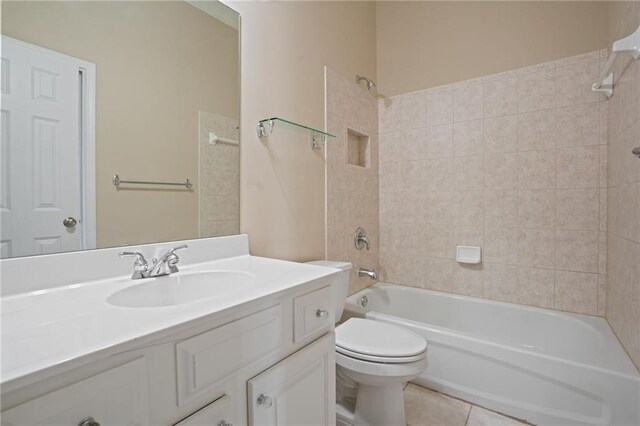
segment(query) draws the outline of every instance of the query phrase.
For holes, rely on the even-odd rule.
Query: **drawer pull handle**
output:
[[[222,420],[216,425],[219,426],[233,426],[232,424],[225,421],[226,420]]]
[[[327,310],[319,309],[316,312],[316,317],[320,319],[326,319],[329,317],[329,313]]]
[[[87,417],[83,419],[78,423],[78,426],[100,426],[100,424],[92,417]]]
[[[272,398],[261,393],[257,399],[257,404],[261,406],[266,409],[270,408],[272,405]]]

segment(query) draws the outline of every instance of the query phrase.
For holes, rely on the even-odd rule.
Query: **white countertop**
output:
[[[1,363],[0,382],[4,384],[62,364],[100,352],[146,336],[156,338],[187,323],[216,314],[244,303],[256,300],[313,281],[337,274],[338,270],[245,255],[182,266],[178,274],[198,271],[221,270],[234,270],[247,272],[256,276],[256,285],[247,290],[186,304],[160,307],[136,308],[113,306],[106,302],[107,297],[117,291],[153,279],[133,280],[128,275],[6,296],[1,299]]]

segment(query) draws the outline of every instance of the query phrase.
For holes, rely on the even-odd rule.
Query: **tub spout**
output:
[[[375,270],[371,270],[363,268],[360,268],[358,272],[358,276],[361,277],[368,277],[373,280],[377,280],[378,276]]]

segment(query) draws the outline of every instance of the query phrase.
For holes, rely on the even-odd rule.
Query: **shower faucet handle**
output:
[[[368,252],[370,249],[370,242],[366,235],[366,231],[362,227],[358,227],[356,230],[354,238],[354,244],[356,248],[356,249],[361,250],[365,247]]]

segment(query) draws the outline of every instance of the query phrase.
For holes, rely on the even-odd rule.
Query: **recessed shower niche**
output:
[[[369,136],[363,134],[348,128],[347,131],[347,144],[348,154],[347,158],[348,164],[356,166],[370,168],[370,153]]]

